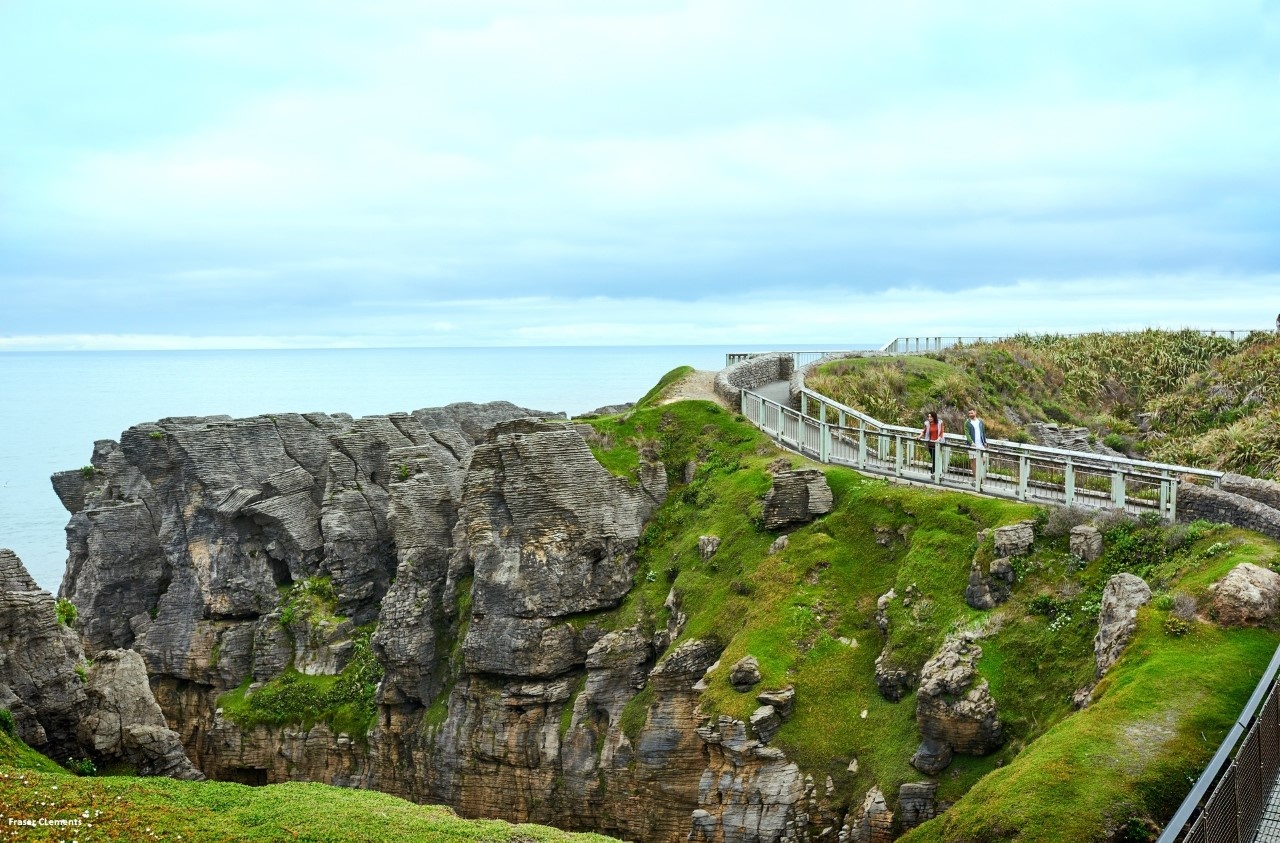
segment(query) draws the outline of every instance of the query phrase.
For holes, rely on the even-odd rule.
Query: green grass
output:
[[[459,818],[447,807],[415,804],[380,792],[332,787],[310,783],[286,783],[254,788],[238,784],[207,782],[196,783],[157,778],[77,778],[63,774],[0,766],[0,815],[21,819],[80,820],[80,827],[54,830],[53,834],[82,841],[166,840],[307,841],[351,841],[400,843],[407,840],[508,843],[567,841],[594,843],[612,839],[592,834],[572,834],[541,826]],[[59,839],[43,836],[47,829],[17,828],[17,840]]]
[[[693,367],[685,365],[675,368],[664,375],[659,379],[658,383],[636,402],[634,409],[642,409],[653,405],[660,401],[670,386],[694,371]]]
[[[1143,610],[1138,634],[1120,663],[1095,692],[1095,704],[1063,720],[1010,762],[981,779],[950,811],[901,838],[906,841],[1090,841],[1107,839],[1103,832],[1135,818],[1166,817],[1177,807],[1199,769],[1207,762],[1248,697],[1275,648],[1278,639],[1274,632],[1253,629],[1224,631],[1203,623],[1185,637],[1165,636],[1157,610]]]
[[[29,747],[18,738],[0,728],[0,768],[9,768],[15,770],[42,772],[56,776],[70,776],[57,763]],[[0,793],[4,787],[0,785]]]
[[[245,729],[262,725],[269,726],[300,725],[307,728],[318,722],[327,723],[335,734],[345,733],[358,739],[366,737],[376,718],[375,689],[383,673],[369,644],[370,630],[365,630],[357,635],[352,656],[343,671],[336,675],[306,675],[290,668],[250,694],[248,689],[251,680],[247,679],[237,688],[220,696],[217,705],[223,709],[226,717]]]

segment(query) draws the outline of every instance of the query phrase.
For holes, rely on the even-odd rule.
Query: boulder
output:
[[[1004,557],[1024,555],[1030,551],[1034,542],[1034,521],[1026,520],[1016,524],[995,528],[994,533],[994,540],[995,556]]]
[[[1218,623],[1228,626],[1263,625],[1275,620],[1280,599],[1280,574],[1250,563],[1241,563],[1209,588],[1211,603]]]
[[[1119,573],[1110,578],[1104,589],[1099,617],[1099,628],[1094,641],[1096,664],[1095,675],[1100,678],[1118,659],[1134,633],[1138,608],[1147,603],[1152,597],[1150,587],[1140,578],[1130,573]]]
[[[910,692],[915,682],[916,677],[911,671],[896,665],[892,664],[887,648],[880,653],[875,662],[874,678],[879,692],[887,701],[897,702]]]
[[[87,715],[79,722],[78,735],[82,744],[100,760],[123,760],[135,765],[140,775],[158,775],[190,780],[202,780],[205,776],[191,765],[178,734],[169,729],[162,713],[151,692],[144,663],[140,655],[132,650],[111,650],[99,653],[87,671],[85,682],[87,698]]]
[[[700,558],[704,561],[709,560],[716,553],[721,543],[720,537],[707,535],[708,536],[700,536],[698,540],[698,545]]]
[[[742,692],[748,691],[761,681],[761,675],[758,660],[753,656],[748,655],[742,658],[732,666],[729,678],[730,685],[737,691]]]
[[[1086,562],[1093,562],[1101,556],[1103,548],[1103,542],[1101,533],[1097,528],[1087,525],[1079,525],[1070,530],[1070,553]]]
[[[795,693],[794,687],[788,686],[780,691],[766,691],[757,695],[757,701],[763,706],[770,706],[774,708],[780,717],[784,720],[790,717],[794,705]]]
[[[773,476],[773,485],[764,500],[764,527],[770,531],[807,523],[831,511],[833,504],[833,496],[824,474],[816,469],[777,471]]]
[[[965,602],[974,609],[983,610],[991,609],[996,605],[996,601],[992,595],[990,588],[978,562],[974,560],[971,565],[968,585],[965,594]]]

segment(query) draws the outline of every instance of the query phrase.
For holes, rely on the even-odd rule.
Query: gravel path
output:
[[[660,403],[664,404],[684,400],[705,400],[714,402],[725,408],[730,409],[724,400],[714,392],[714,380],[718,372],[710,370],[695,370],[669,387]]]

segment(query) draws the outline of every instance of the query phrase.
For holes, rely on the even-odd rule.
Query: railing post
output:
[[[1017,492],[1017,499],[1025,501],[1027,498],[1030,468],[1030,461],[1028,456],[1024,455],[1019,455],[1019,472]]]
[[[1170,476],[1168,471],[1162,471],[1159,488],[1158,507],[1161,517],[1167,520],[1171,520],[1168,515]]]
[[[1075,497],[1075,478],[1074,466],[1069,456],[1065,461],[1064,472],[1064,504],[1069,507],[1073,506]]]
[[[867,460],[867,447],[865,422],[859,419],[858,442],[857,464],[859,468],[866,468]]]
[[[1175,522],[1177,517],[1177,493],[1179,482],[1178,478],[1171,478],[1169,489],[1169,518],[1170,522]]]
[[[894,434],[895,452],[895,472],[898,477],[903,476],[903,457],[902,436],[899,434]]]
[[[1126,494],[1125,485],[1125,477],[1123,471],[1119,470],[1113,470],[1112,475],[1111,492],[1112,502],[1115,508],[1124,510]]]
[[[801,394],[801,405],[800,409],[801,415],[807,415],[807,394],[803,392]]]
[[[825,464],[829,462],[830,452],[830,443],[831,431],[830,426],[825,423],[820,423],[819,428],[819,461]],[[825,407],[823,413],[825,416]]]

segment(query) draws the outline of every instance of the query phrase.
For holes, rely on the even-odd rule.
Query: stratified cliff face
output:
[[[11,712],[20,739],[58,761],[88,758],[98,763],[127,762],[141,774],[190,779],[203,778],[187,758],[177,734],[170,730],[151,692],[143,663],[136,653],[126,650],[101,651],[94,663],[87,663],[78,635],[59,620],[53,596],[38,588],[14,552],[0,547],[0,707]]]
[[[119,443],[97,442],[92,471],[55,475],[54,486],[73,517],[68,529],[69,562],[61,593],[76,603],[89,650],[133,647],[145,661],[157,699],[195,762],[209,777],[259,783],[295,779],[377,788],[418,800],[447,802],[465,815],[533,821],[648,840],[685,840],[694,829],[702,839],[774,840],[805,820],[797,811],[807,792],[796,767],[733,720],[711,725],[699,713],[696,685],[719,655],[706,644],[689,640],[667,653],[679,629],[603,629],[591,614],[618,606],[631,586],[643,524],[668,492],[664,467],[642,464],[635,482],[612,476],[595,460],[579,429],[507,404],[465,405],[364,419],[314,414],[251,418],[167,419],[127,430]],[[243,684],[267,681],[287,670],[333,675],[348,665],[359,626],[377,621],[370,643],[382,669],[376,723],[367,738],[335,734],[326,725],[242,728],[217,708],[218,696]],[[294,618],[283,604],[287,587],[325,577],[331,580],[338,617],[323,621]],[[623,731],[622,712],[648,686],[644,728]]]

